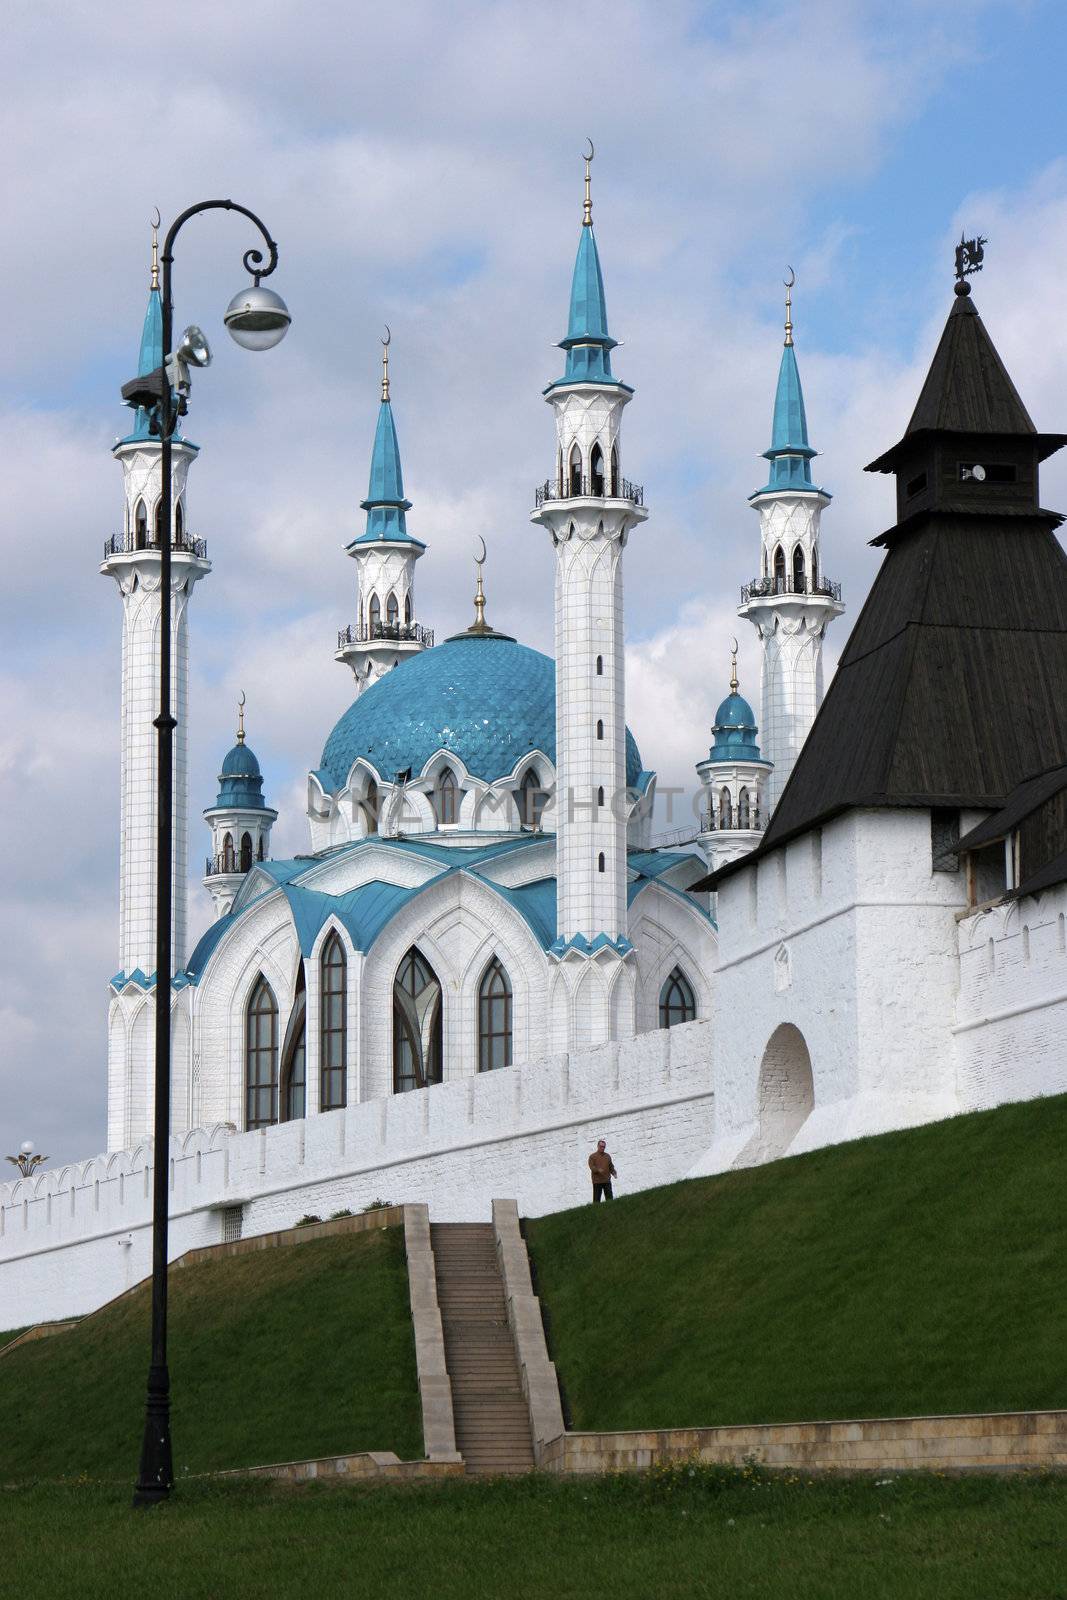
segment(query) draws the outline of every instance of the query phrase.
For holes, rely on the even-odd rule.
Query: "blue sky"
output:
[[[847,612],[829,639],[836,660],[879,560],[866,542],[892,520],[892,485],[861,470],[902,431],[951,300],[952,249],[962,227],[990,238],[975,298],[1039,428],[1066,427],[1062,270],[1067,248],[1067,159],[1061,106],[1067,23],[1062,5],[1005,0],[714,4],[620,0],[538,4],[266,0],[255,12],[190,0],[170,19],[172,72],[157,84],[150,14],[128,0],[93,9],[67,0],[9,0],[0,77],[0,164],[7,243],[0,269],[6,319],[0,402],[3,531],[0,918],[6,950],[0,993],[0,1154],[30,1136],[57,1158],[90,1154],[103,1144],[106,980],[117,964],[119,600],[97,561],[122,512],[120,477],[108,449],[126,422],[116,392],[134,368],[147,287],[148,218],[226,192],[263,214],[282,248],[276,280],[295,316],[290,338],[270,356],[250,358],[228,342],[219,322],[250,240],[235,218],[206,218],[183,233],[176,282],[177,318],[203,323],[217,357],[196,381],[188,432],[203,448],[188,490],[192,530],[208,537],[214,568],[192,603],[191,862],[207,848],[199,810],[210,801],[241,688],[278,821],[277,853],[304,848],[303,781],[351,694],[332,642],[355,611],[354,569],[342,550],[359,526],[376,411],[379,333],[391,324],[393,394],[414,534],[428,543],[415,591],[420,619],[446,634],[468,620],[475,538],[485,536],[490,620],[539,648],[551,650],[552,555],[527,513],[554,451],[542,386],[556,375],[581,209],[581,148],[595,139],[594,208],[619,374],[637,390],[625,427],[623,472],[645,485],[652,516],[627,549],[628,715],[646,761],[670,784],[689,784],[725,683],[738,587],[756,571],[756,522],[745,499],[760,481],[779,357],[785,265],[796,266],[795,333],[819,475],[835,496],[824,522],[824,567],[844,584]],[[1067,507],[1067,470],[1055,460],[1044,470],[1044,503]],[[758,663],[751,632],[742,630],[742,686],[758,700]],[[206,894],[191,887],[192,936],[211,916]]]

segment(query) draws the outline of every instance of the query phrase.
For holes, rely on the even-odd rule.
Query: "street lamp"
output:
[[[211,360],[210,348],[198,327],[188,327],[173,352],[172,264],[175,236],[192,216],[214,209],[236,210],[257,227],[268,250],[249,249],[242,260],[254,283],[233,298],[223,319],[237,343],[251,349],[267,349],[283,338],[291,320],[282,298],[259,283],[277,267],[277,246],[256,214],[229,199],[204,201],[181,213],[167,232],[162,255],[162,367],[123,386],[121,395],[128,405],[144,407],[150,413],[150,428],[161,441],[159,712],[153,723],[157,731],[156,965],[155,1010],[155,1078],[151,1361],[148,1375],[145,1426],[134,1505],[145,1508],[166,1499],[173,1485],[167,1345],[168,1207],[170,1111],[172,936],[173,733],[176,723],[171,706],[172,441],[180,416],[186,414],[191,368],[206,366]]]

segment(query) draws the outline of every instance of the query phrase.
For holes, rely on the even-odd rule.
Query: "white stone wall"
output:
[[[388,1096],[258,1132],[234,1134],[223,1128],[199,1129],[171,1143],[171,1255],[222,1239],[221,1208],[243,1204],[246,1236],[294,1224],[302,1214],[361,1208],[376,1199],[427,1203],[434,1221],[488,1220],[493,1197],[516,1197],[521,1213],[536,1215],[584,1202],[590,1193],[587,1157],[598,1137],[605,1137],[619,1171],[618,1193],[626,1193],[680,1178],[713,1137],[713,1092],[709,1024],[696,1022],[586,1052],[560,1055],[399,1096]],[[91,1311],[150,1272],[151,1151],[144,1146],[0,1186],[0,1329]]]
[[[960,1109],[979,1109],[1004,1102],[1067,1092],[1067,885],[1059,885],[1039,896],[1005,902],[963,917],[959,925],[960,983],[954,1030]]]
[[[717,899],[721,959],[715,977],[714,1004],[718,1137],[695,1171],[712,1171],[945,1116],[958,1109],[952,1028],[958,975],[955,915],[964,901],[963,875],[932,872],[929,812],[920,810],[852,811],[735,874],[721,885]],[[814,1107],[783,1143],[774,1078],[784,1024],[798,1030],[810,1061]]]

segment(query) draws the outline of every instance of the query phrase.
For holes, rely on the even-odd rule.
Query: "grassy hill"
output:
[[[397,1227],[271,1249],[185,1268],[171,1275],[169,1313],[175,1474],[371,1449],[393,1450],[404,1459],[424,1454],[402,1229]],[[0,1359],[0,1482],[80,1476],[131,1478],[138,1462],[149,1349],[149,1294],[147,1286],[68,1333],[30,1344]]]
[[[756,1169],[677,1184],[602,1205],[528,1221],[526,1230],[555,1358],[575,1428],[612,1429],[1067,1406],[1067,1095],[842,1145]],[[611,1149],[625,1187],[626,1149]]]

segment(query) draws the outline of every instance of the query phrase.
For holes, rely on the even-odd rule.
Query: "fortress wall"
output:
[[[294,1224],[302,1214],[361,1209],[375,1199],[427,1204],[434,1221],[488,1220],[493,1197],[517,1198],[520,1214],[540,1214],[582,1203],[590,1197],[586,1159],[597,1137],[605,1137],[620,1172],[620,1194],[679,1179],[714,1136],[711,1024],[698,1021],[591,1050],[565,1054],[252,1132],[236,1133],[223,1124],[171,1140],[170,1257],[223,1238],[224,1212],[240,1205],[245,1237]],[[95,1309],[150,1273],[152,1146],[146,1144],[0,1186],[0,1331]]]

